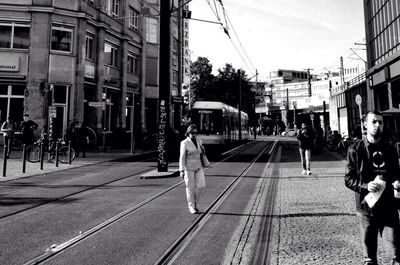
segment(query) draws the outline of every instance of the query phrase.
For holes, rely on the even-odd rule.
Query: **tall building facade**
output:
[[[107,145],[132,142],[135,136],[149,130],[155,130],[156,126],[152,122],[157,120],[159,28],[159,0],[77,0],[73,1],[55,0],[3,0],[0,4],[0,120],[4,121],[8,115],[16,122],[22,121],[22,116],[25,112],[43,128],[51,128],[59,138],[63,137],[69,122],[75,120],[88,126],[92,132],[91,141],[97,145]],[[172,22],[173,33],[170,40],[178,46],[173,46],[174,61],[179,62],[171,68],[172,81],[170,91],[180,91],[182,79],[182,42],[183,22],[178,9],[177,19]],[[171,1],[174,7],[179,7],[181,1]]]
[[[382,111],[389,118],[385,118],[387,125],[387,130],[393,135],[399,136],[400,126],[398,116],[400,101],[400,2],[396,0],[386,0],[382,1],[374,0],[364,0],[364,8],[366,31],[366,38],[367,60],[368,64],[367,77],[369,89],[368,105],[368,109],[374,109]]]

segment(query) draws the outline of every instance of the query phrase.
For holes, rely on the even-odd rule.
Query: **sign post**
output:
[[[355,99],[357,106],[358,104],[359,110],[360,122],[361,128],[361,132],[363,138],[364,132],[363,122],[362,115],[362,111],[361,107],[362,101],[362,96],[361,98],[360,94],[357,94]]]

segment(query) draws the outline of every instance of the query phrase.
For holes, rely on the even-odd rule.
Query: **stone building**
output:
[[[146,131],[156,133],[157,124],[159,25],[159,0],[76,0],[72,1],[58,0],[3,0],[0,4],[0,120],[4,121],[8,115],[16,122],[22,121],[22,115],[27,112],[44,130],[52,129],[59,138],[63,137],[69,122],[75,120],[88,125],[91,143],[98,146],[133,145],[134,136],[139,136]],[[171,95],[179,95],[183,77],[183,28],[184,22],[181,18],[182,9],[178,9],[171,23],[172,62],[171,73]],[[181,1],[171,1],[175,8],[181,6]],[[170,109],[179,114],[179,106]]]

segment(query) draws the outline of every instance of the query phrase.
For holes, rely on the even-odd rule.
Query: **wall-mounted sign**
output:
[[[183,104],[183,96],[173,96],[172,99],[172,103],[175,104]]]
[[[14,56],[12,57],[2,57],[0,61],[0,72],[19,72],[20,70],[20,62],[19,57]]]

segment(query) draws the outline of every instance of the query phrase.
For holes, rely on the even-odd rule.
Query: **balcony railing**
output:
[[[349,89],[366,81],[366,72],[363,73],[339,86],[332,88],[331,92],[331,96],[336,95]]]

